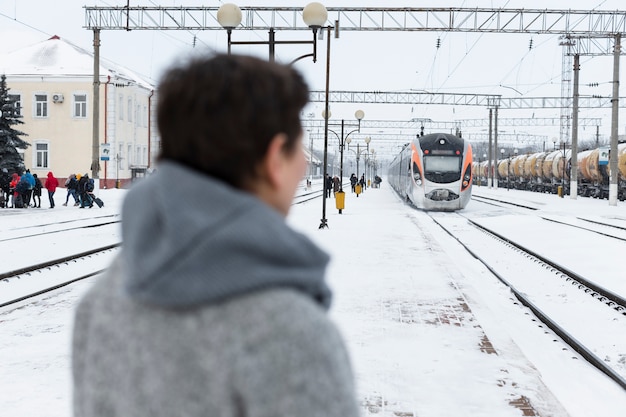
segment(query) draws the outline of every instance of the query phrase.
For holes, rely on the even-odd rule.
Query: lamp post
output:
[[[360,123],[364,116],[364,112],[361,110],[357,110],[355,113],[355,117],[357,120],[357,124],[347,124],[343,118],[341,121],[341,135],[339,136],[333,131],[329,129],[329,131],[333,132],[339,139],[340,154],[340,191],[343,191],[342,185],[343,181],[343,154],[346,142],[349,144],[351,139],[349,137],[352,133],[356,132],[360,132]],[[356,127],[356,128],[344,135],[344,127]],[[329,124],[329,126],[334,126],[339,124]],[[323,112],[323,117],[325,114]]]
[[[365,182],[369,187],[372,183],[371,179],[372,177],[372,160],[375,156],[376,154],[373,149],[369,149],[371,150],[365,156]],[[370,158],[370,154],[372,155]],[[369,172],[368,174],[368,170],[369,168]]]
[[[339,135],[334,131],[330,129],[327,130],[331,132],[337,137],[339,141],[340,157],[340,180],[339,191],[343,193],[343,156],[344,152],[345,144],[350,142],[351,139],[349,137],[352,133],[356,132],[360,132],[360,123],[364,116],[364,111],[358,109],[355,113],[355,117],[357,120],[357,124],[347,124],[343,118],[340,124],[334,124],[328,123],[329,126],[341,126],[341,134]],[[324,110],[321,115],[326,121],[330,118],[331,113],[329,110],[328,115]],[[344,135],[344,127],[356,127],[356,128]],[[340,215],[342,213],[342,209],[338,209]],[[324,193],[324,199],[326,199],[326,193]]]
[[[313,53],[303,55],[293,60],[290,64],[306,57],[312,57],[314,63],[317,61],[317,31],[326,23],[328,15],[327,10],[321,3],[314,2],[307,5],[303,10],[303,19],[305,23],[313,32],[313,40],[289,41],[277,41],[275,38],[275,32],[274,28],[269,28],[269,41],[232,41],[232,31],[241,24],[242,14],[241,10],[237,5],[230,3],[223,4],[218,10],[217,17],[219,24],[227,30],[228,43],[228,54],[231,55],[231,45],[269,45],[269,60],[273,62],[275,59],[275,46],[278,44],[311,44],[313,47]]]
[[[360,178],[358,177],[359,171],[359,163],[360,155],[364,153],[369,152],[369,144],[371,140],[371,137],[366,137],[364,140],[366,144],[366,149],[360,149],[360,144],[357,143],[357,150],[352,149],[352,151],[356,153],[356,164],[357,178]],[[348,145],[352,142],[349,138],[347,141]]]

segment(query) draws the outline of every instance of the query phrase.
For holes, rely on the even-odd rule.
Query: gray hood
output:
[[[306,293],[326,308],[330,305],[331,293],[324,281],[324,273],[329,257],[306,237],[289,228],[280,214],[250,194],[233,188],[208,176],[170,162],[159,164],[157,172],[132,187],[125,199],[122,212],[122,258],[128,272],[125,287],[129,295],[138,301],[170,308],[187,308],[219,302],[232,297],[271,287],[290,287]]]

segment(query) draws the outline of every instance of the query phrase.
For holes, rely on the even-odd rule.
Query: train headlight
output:
[[[468,164],[464,172],[463,176],[462,187],[462,191],[466,189],[469,185],[471,177],[471,164]]]

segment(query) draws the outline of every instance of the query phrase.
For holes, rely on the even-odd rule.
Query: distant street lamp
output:
[[[357,150],[352,149],[352,151],[356,153],[356,172],[357,178],[359,178],[359,163],[360,155],[365,153],[368,152],[369,154],[369,144],[371,140],[371,137],[366,137],[364,140],[366,144],[366,149],[360,149],[360,144],[357,143]],[[347,141],[348,145],[352,142],[349,138]]]
[[[340,191],[343,192],[343,156],[345,144],[350,142],[349,136],[355,132],[360,132],[360,122],[364,117],[364,111],[358,109],[355,113],[355,117],[358,123],[356,124],[353,123],[351,124],[346,123],[344,119],[342,119],[340,124],[334,124],[328,123],[329,126],[341,126],[341,134],[339,135],[331,129],[327,130],[331,132],[337,137],[339,141],[340,155]],[[357,127],[351,131],[344,135],[344,127]],[[331,116],[330,110],[327,118],[325,110],[324,112],[323,110],[322,115],[323,118],[327,119]],[[339,212],[341,213],[341,209]]]
[[[231,37],[233,29],[239,26],[242,20],[242,14],[241,10],[237,5],[230,3],[225,3],[218,9],[217,18],[219,24],[227,30],[228,44],[228,54],[231,55],[231,45],[269,45],[269,60],[273,62],[275,59],[275,45],[280,44],[311,44],[313,47],[313,53],[302,55],[291,62],[291,64],[305,57],[313,57],[313,62],[317,62],[317,32],[326,23],[328,16],[327,9],[320,3],[314,2],[307,5],[303,10],[303,19],[305,23],[313,32],[313,39],[306,41],[277,41],[275,38],[275,30],[273,27],[269,29],[269,41],[232,41]]]

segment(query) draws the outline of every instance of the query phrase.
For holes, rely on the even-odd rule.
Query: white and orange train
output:
[[[400,196],[412,202],[417,208],[436,211],[453,211],[463,209],[471,199],[472,177],[472,149],[469,141],[455,135],[443,133],[435,133],[416,137],[416,139],[405,145],[399,155],[391,162],[388,173],[388,180],[391,185]]]

